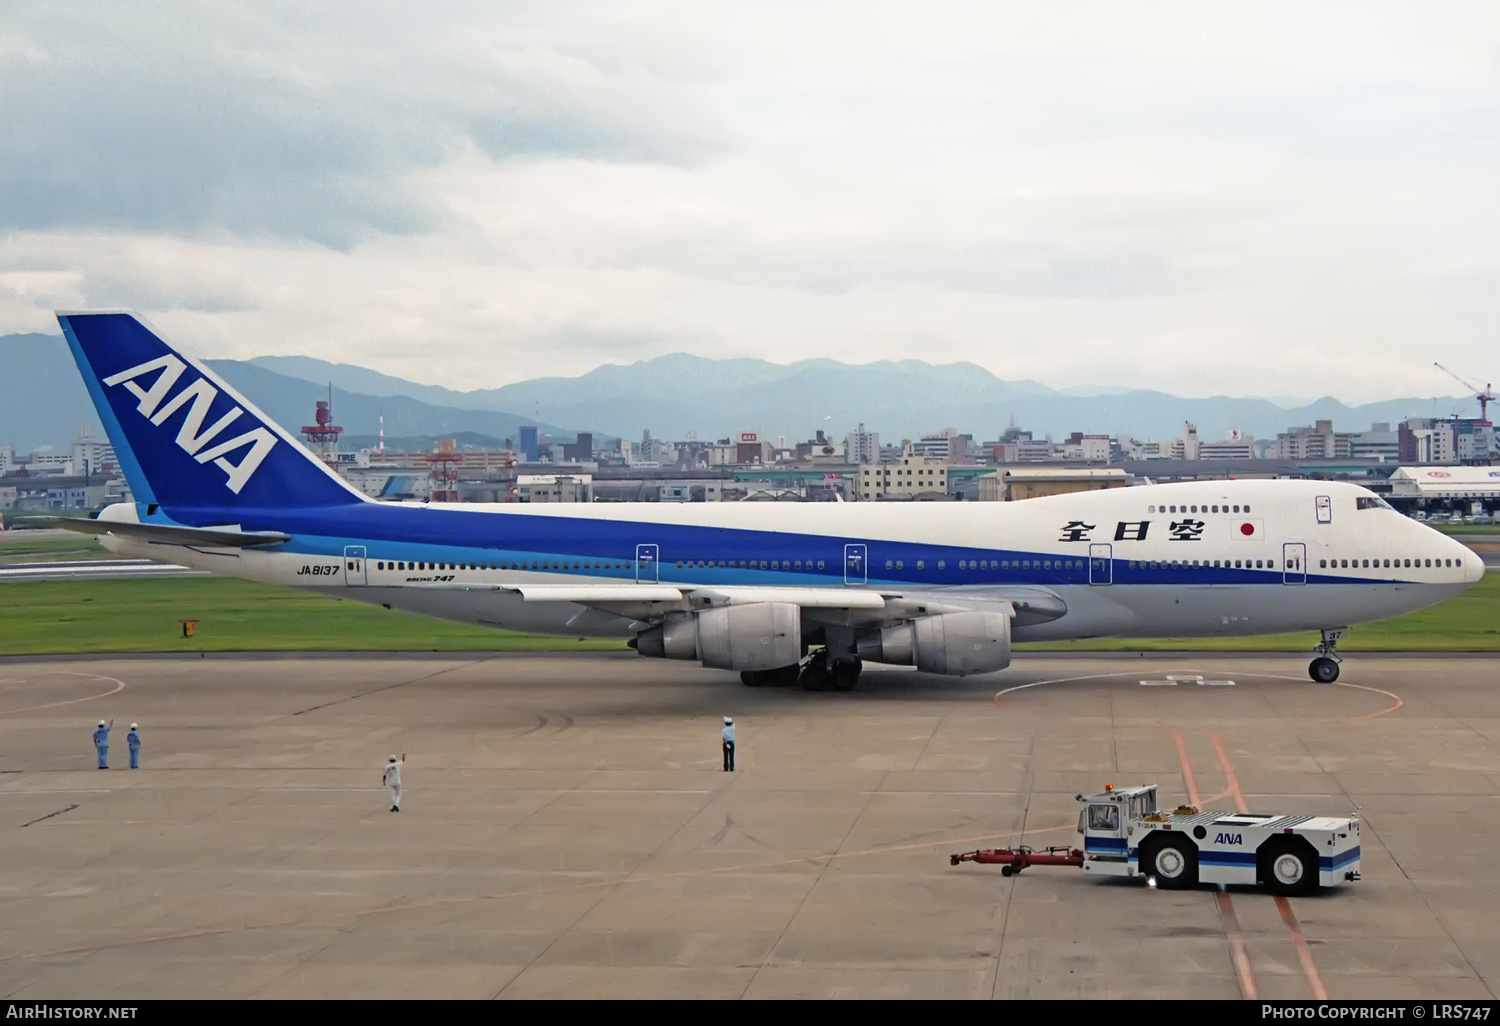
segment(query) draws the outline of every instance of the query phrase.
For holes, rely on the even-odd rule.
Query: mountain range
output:
[[[1337,431],[1367,430],[1374,421],[1394,423],[1406,417],[1469,412],[1466,398],[1401,398],[1350,406],[1330,397],[1311,400],[1232,397],[1185,398],[1147,390],[1052,388],[1031,380],[1006,381],[971,363],[936,365],[914,360],[853,365],[818,358],[784,366],[754,359],[714,360],[680,353],[626,365],[605,365],[578,377],[540,378],[492,389],[461,391],[407,381],[363,367],[294,356],[259,357],[248,361],[211,360],[207,363],[270,416],[292,431],[311,421],[315,404],[332,384],[335,419],[352,438],[373,439],[382,413],[388,442],[462,435],[472,439],[511,440],[541,410],[540,432],[570,442],[578,430],[593,431],[596,438],[639,437],[644,429],[666,439],[733,437],[744,431],[801,441],[821,429],[838,438],[862,423],[890,443],[949,425],[989,440],[1013,423],[1041,437],[1078,431],[1164,440],[1180,437],[1184,420],[1198,424],[1200,439],[1218,439],[1231,427],[1264,439],[1293,426],[1331,419]],[[70,443],[82,423],[96,435],[101,429],[62,337],[32,334],[0,336],[0,441],[22,451]]]

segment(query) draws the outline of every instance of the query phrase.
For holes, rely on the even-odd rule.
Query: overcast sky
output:
[[[364,3],[352,4],[6,3],[0,23],[0,331],[56,331],[53,308],[135,307],[201,355],[307,354],[464,389],[685,351],[708,357],[972,360],[1004,378],[1158,388],[1183,394],[1333,395],[1346,400],[1461,392],[1430,366],[1436,358],[1480,382],[1500,379],[1500,4],[929,3]]]

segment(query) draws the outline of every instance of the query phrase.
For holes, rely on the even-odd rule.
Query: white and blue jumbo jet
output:
[[[1301,480],[1205,481],[1063,495],[1012,503],[763,503],[550,505],[384,503],[360,494],[200,362],[175,350],[139,317],[127,312],[59,313],[59,320],[136,501],[110,506],[96,520],[58,524],[97,534],[113,552],[495,628],[576,636],[625,637],[641,655],[689,660],[740,673],[745,684],[793,683],[814,689],[854,687],[864,661],[909,665],[934,674],[963,675],[999,671],[1010,665],[1012,641],[1126,637],[1218,637],[1321,629],[1309,674],[1330,683],[1340,674],[1336,644],[1348,626],[1426,607],[1459,593],[1483,576],[1483,562],[1464,546],[1400,514],[1368,490],[1349,484]]]

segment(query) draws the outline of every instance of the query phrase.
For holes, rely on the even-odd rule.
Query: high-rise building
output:
[[[846,435],[845,456],[847,462],[854,464],[875,464],[880,462],[881,452],[878,432],[866,432],[864,424],[860,423],[857,430]]]
[[[524,462],[534,463],[539,460],[538,430],[536,426],[524,426],[520,426],[520,447]]]

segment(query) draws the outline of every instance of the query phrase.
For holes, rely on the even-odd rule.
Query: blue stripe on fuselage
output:
[[[691,525],[364,503],[338,507],[271,509],[172,508],[145,519],[200,527],[236,523],[246,531],[273,530],[293,535],[292,541],[275,550],[339,558],[345,545],[365,545],[368,560],[502,564],[543,561],[634,561],[640,544],[657,544],[660,579],[692,583],[823,584],[844,582],[845,545],[862,543],[867,549],[868,582],[872,585],[982,586],[999,584],[1088,585],[1087,552],[1059,553],[993,549],[747,528]],[[1117,557],[1112,562],[1112,582],[1117,585],[1214,585],[1283,584],[1282,570],[1200,566],[1149,566]],[[1308,584],[1388,584],[1390,580],[1307,574]],[[614,578],[634,571],[553,566],[547,568]],[[798,569],[760,570],[759,562],[803,561]],[[754,567],[706,566],[710,561],[756,561]],[[958,563],[982,560],[991,562],[991,568],[959,569]]]

